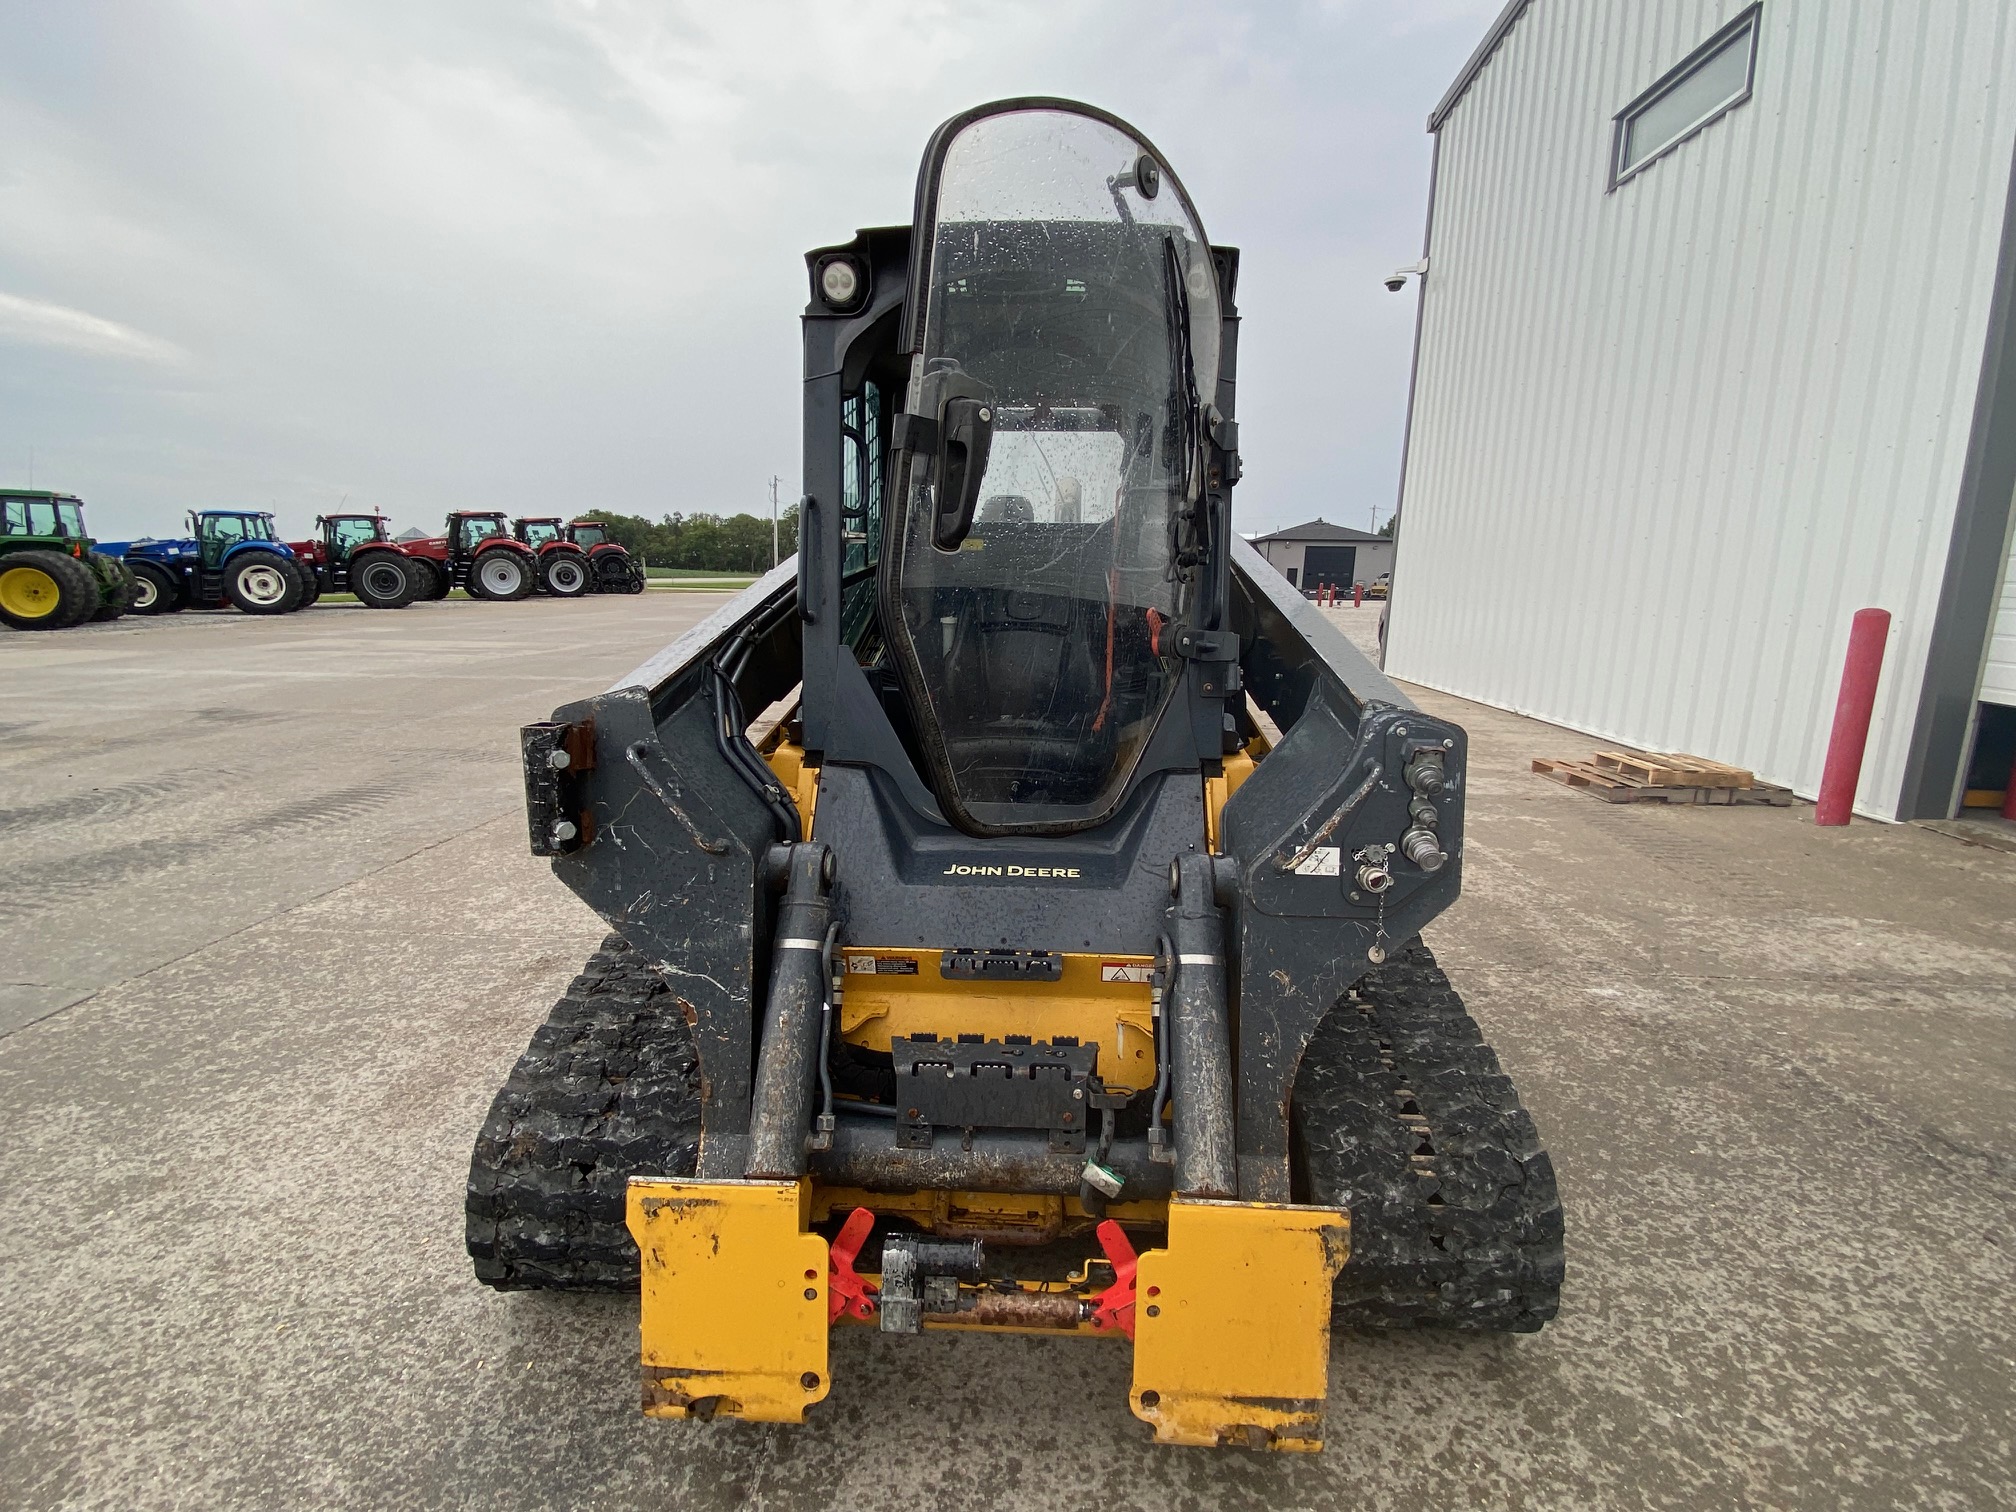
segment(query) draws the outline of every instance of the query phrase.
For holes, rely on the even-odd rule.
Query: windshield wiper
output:
[[[1182,498],[1186,506],[1191,505],[1201,430],[1201,408],[1193,365],[1189,304],[1184,270],[1174,235],[1165,235],[1166,309],[1173,327],[1172,346],[1180,372],[1181,432],[1179,439],[1182,451],[1181,472]]]

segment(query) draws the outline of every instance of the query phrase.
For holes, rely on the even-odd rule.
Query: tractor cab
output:
[[[599,521],[583,519],[571,522],[567,527],[567,538],[582,549],[592,549],[614,544],[606,525]]]
[[[512,539],[503,513],[457,513],[449,515],[449,538],[451,554],[474,553],[484,542],[495,539]]]
[[[526,517],[514,521],[513,532],[515,538],[537,551],[553,545],[573,545],[566,538],[563,520],[559,517]]]
[[[91,544],[84,523],[81,500],[73,496],[50,493],[24,493],[0,495],[0,535],[16,538],[39,537],[53,541]]]
[[[341,514],[318,516],[316,523],[321,532],[321,548],[328,564],[332,566],[348,563],[358,549],[380,543],[390,544],[392,540],[388,522],[382,514]]]
[[[276,554],[292,557],[291,548],[281,543],[271,513],[210,510],[189,512],[188,518],[191,535],[195,538],[202,567],[207,571],[221,570],[224,559],[234,551],[252,543],[266,543]]]
[[[1220,322],[1217,274],[1205,235],[1181,188],[1123,128],[1090,118],[1026,111],[975,122],[954,137],[940,165],[932,237],[913,251],[922,274],[905,395],[906,422],[893,473],[878,616],[936,799],[956,827],[977,835],[1088,829],[1108,818],[1126,795],[1179,691],[1196,707],[1237,704],[1206,676],[1189,678],[1180,643],[1223,619],[1224,515],[1205,492],[1204,398],[1216,388]],[[1162,743],[1159,762],[1189,766],[1225,755],[1215,718]]]
[[[919,182],[916,226],[875,230],[807,254],[812,300],[806,311],[806,500],[801,510],[805,745],[875,772],[876,805],[898,793],[910,819],[966,837],[1098,835],[1161,811],[1251,739],[1228,593],[1230,491],[1238,473],[1230,372],[1237,252],[1212,247],[1184,187],[1134,131],[1096,111],[1020,105],[958,117],[933,138]]]

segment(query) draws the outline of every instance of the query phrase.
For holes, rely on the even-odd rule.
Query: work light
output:
[[[819,272],[820,291],[825,303],[836,309],[852,308],[858,301],[862,291],[862,279],[859,271],[853,262],[844,258],[833,258],[823,264]]]

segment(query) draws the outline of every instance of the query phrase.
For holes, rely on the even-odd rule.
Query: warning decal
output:
[[[917,975],[919,971],[918,962],[913,958],[880,958],[869,955],[848,955],[845,962],[846,972],[851,975],[881,974],[894,975]]]
[[[1295,874],[1305,876],[1338,876],[1340,872],[1340,848],[1335,846],[1320,846],[1315,848],[1296,865]]]

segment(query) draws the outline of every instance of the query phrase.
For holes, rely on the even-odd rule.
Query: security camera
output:
[[[1389,292],[1400,292],[1405,286],[1409,278],[1425,275],[1430,264],[1425,256],[1415,264],[1397,269],[1385,278],[1384,284]]]

